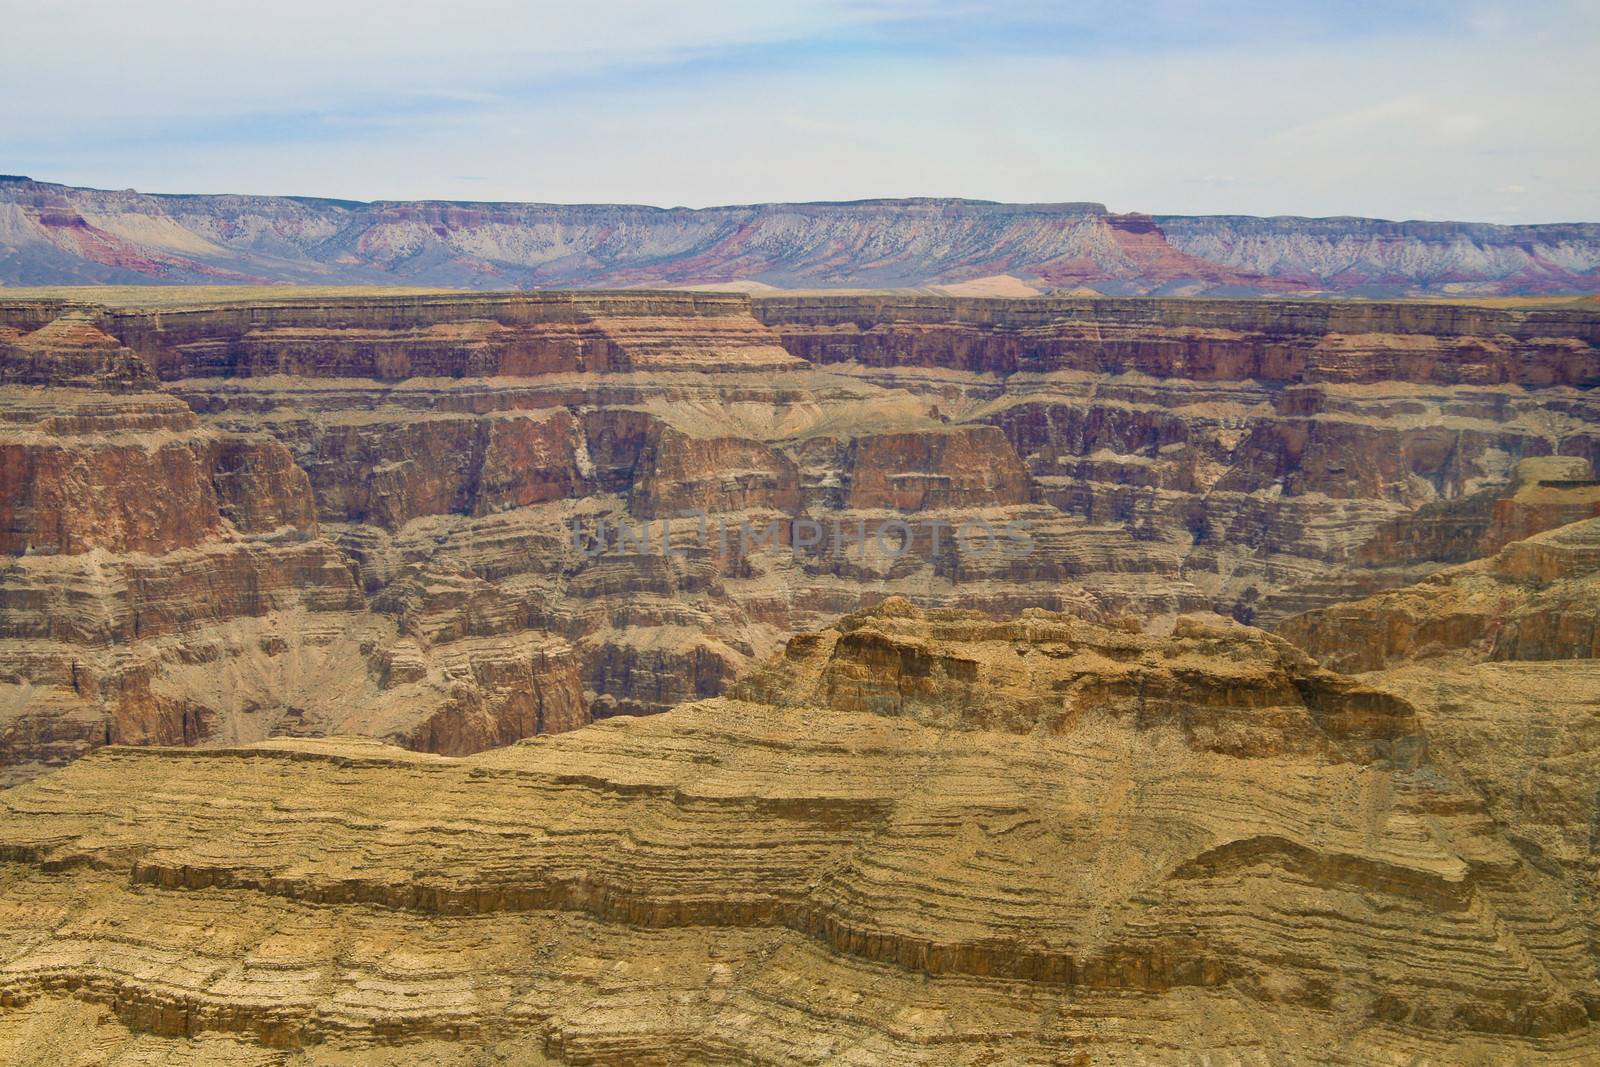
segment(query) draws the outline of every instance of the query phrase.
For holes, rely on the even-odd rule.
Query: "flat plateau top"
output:
[[[752,296],[754,300],[802,297],[922,296],[958,300],[930,289],[776,289],[750,294],[733,285],[722,291],[709,286],[624,290],[587,289],[569,290],[474,290],[427,287],[274,285],[264,286],[56,286],[0,288],[0,303],[63,301],[123,310],[170,310],[181,308],[239,306],[322,299],[445,296],[488,298],[507,295],[540,293],[552,295],[563,292],[594,295],[607,292],[656,293],[690,296],[720,294]],[[1502,309],[1539,308],[1600,309],[1600,295],[1415,297],[1370,300],[1344,295],[1326,298],[1297,294],[1283,297],[1253,295],[1241,300],[1258,301],[1460,305]],[[1229,298],[1151,296],[1087,298],[1114,300],[1229,302]],[[1034,298],[1011,298],[1020,302],[1061,298],[1045,296]]]
[[[158,286],[125,285],[121,286],[55,286],[0,288],[0,302],[43,301],[65,301],[121,309],[168,309],[177,307],[243,305],[270,302],[325,298],[443,295],[470,291],[435,288],[369,286],[309,286],[287,285],[255,286]]]

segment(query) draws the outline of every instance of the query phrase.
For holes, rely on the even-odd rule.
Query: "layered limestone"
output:
[[[1527,457],[1568,456],[1575,469],[1596,457],[1594,385],[1600,381],[1596,319],[1586,312],[1411,304],[1308,304],[1283,301],[965,300],[896,296],[763,298],[756,309],[797,355],[872,380],[945,396],[941,417],[998,425],[1027,466],[1034,498],[1081,522],[1073,541],[1128,571],[1162,574],[1168,589],[1192,589],[1191,604],[1263,621],[1418,577],[1441,564],[1477,558],[1487,539],[1530,533],[1576,518],[1572,506],[1501,505],[1502,500],[1532,486],[1517,481],[1517,464]]]
[[[1360,682],[1415,707],[1434,764],[1475,790],[1511,843],[1528,861],[1559,880],[1588,936],[1591,954],[1600,960],[1600,761],[1594,759],[1600,737],[1600,520],[1594,517],[1508,544],[1487,558],[1448,570],[1412,587],[1286,619],[1277,629],[1327,665],[1365,671]],[[1551,480],[1523,487],[1517,508],[1565,508],[1594,487],[1583,480],[1557,476],[1581,473],[1569,465],[1540,461],[1524,474],[1551,476]]]
[[[695,209],[612,204],[571,205],[421,201],[364,203],[306,197],[159,195],[79,188],[0,174],[0,234],[10,251],[0,268],[3,285],[288,283],[319,285],[427,285],[466,289],[711,285],[747,288],[935,288],[952,293],[1023,295],[1053,289],[1139,294],[1239,296],[1254,293],[1436,294],[1591,293],[1600,288],[1600,224],[1510,225],[1349,218],[1155,216],[1112,212],[1096,202],[1013,204],[945,198],[759,204]]]
[[[588,721],[572,647],[548,636],[510,633],[498,641],[458,642],[425,659],[392,621],[370,611],[347,553],[322,534],[310,480],[283,442],[260,431],[229,432],[204,423],[183,400],[155,388],[156,378],[142,358],[77,315],[11,337],[0,348],[7,386],[0,390],[0,762],[0,784],[11,784],[107,743],[193,744],[300,733],[363,733],[434,751],[467,752]]]
[[[349,729],[451,753],[617,714],[642,714],[720,693],[791,635],[897,594],[923,605],[1014,613],[1032,605],[1102,620],[1132,613],[1167,628],[1180,613],[1208,610],[1261,623],[1401,585],[1585,513],[1595,496],[1584,472],[1600,452],[1600,313],[1577,309],[1275,301],[995,300],[879,296],[798,298],[640,292],[233,297],[174,294],[158,307],[37,301],[0,303],[7,436],[0,533],[12,561],[0,595],[67,634],[48,662],[26,649],[12,654],[18,721],[45,722],[40,702],[90,715],[68,748],[107,734],[70,689],[21,687],[90,671],[84,650],[158,638],[169,645],[138,659],[140,675],[199,726],[111,735],[230,739]],[[183,637],[186,627],[236,627],[289,610],[317,616],[285,659],[278,636]],[[13,731],[9,760],[58,760],[60,737],[36,725]],[[145,556],[167,559],[183,581],[124,583],[154,573]],[[193,662],[249,664],[226,682],[189,668]],[[355,656],[339,686],[291,684],[290,671],[326,679]],[[350,693],[382,713],[349,719]],[[196,577],[214,565],[238,590]]]
[[[1436,656],[1361,676],[1365,683],[1414,705],[1426,731],[1432,761],[1481,795],[1496,823],[1506,828],[1507,839],[1527,860],[1564,882],[1574,917],[1586,928],[1592,956],[1600,960],[1600,760],[1600,719],[1596,702],[1600,692],[1600,658],[1547,661],[1486,661],[1470,655]]]
[[[1333,667],[1351,671],[1370,671],[1436,656],[1493,661],[1592,660],[1600,655],[1600,518],[1585,520],[1509,544],[1491,557],[1439,572],[1416,585],[1284,619],[1277,628],[1280,633]]]
[[[1005,621],[970,612],[927,612],[899,598],[796,639],[730,696],[456,759],[350,740],[284,740],[209,750],[109,748],[0,797],[0,1047],[13,1062],[42,1063],[59,1047],[104,1049],[103,1063],[128,1064],[175,1054],[199,1063],[460,1063],[468,1054],[521,1063],[1195,1063],[1588,1062],[1600,1000],[1592,950],[1560,875],[1505,836],[1482,798],[1430,758],[1411,702],[1324,669],[1279,639],[1232,623],[1185,618],[1166,638],[1036,610]]]
[[[755,304],[761,319],[778,330],[788,348],[814,363],[857,362],[872,366],[939,367],[995,373],[1077,371],[1103,375],[1128,373],[1208,382],[1249,380],[1287,384],[1400,382],[1442,385],[1600,385],[1600,315],[1583,307],[1515,308],[1464,304],[1299,302],[1282,300],[961,299],[887,295],[763,297]]]

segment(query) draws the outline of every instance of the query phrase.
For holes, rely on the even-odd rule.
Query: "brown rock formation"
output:
[[[1518,853],[1560,882],[1585,932],[1591,956],[1600,961],[1600,763],[1595,758],[1600,732],[1600,518],[1591,518],[1507,544],[1490,557],[1440,572],[1415,586],[1285,619],[1277,629],[1328,665],[1366,671],[1360,681],[1415,707],[1436,766],[1474,789]],[[1495,515],[1512,526],[1531,515],[1537,523],[1592,506],[1594,487],[1569,460],[1538,460],[1522,465],[1522,487]]]
[[[1028,503],[1029,491],[1023,463],[998,429],[988,426],[955,427],[947,432],[918,432],[871,434],[854,439],[843,465],[847,483],[846,506],[853,509],[887,508],[913,512],[946,508],[987,508]]]
[[[1489,558],[1442,571],[1414,586],[1287,618],[1276,627],[1280,633],[1330,666],[1349,671],[1375,670],[1433,656],[1461,656],[1494,661],[1600,659],[1600,519],[1589,519],[1511,543]]]
[[[522,635],[439,651],[435,661],[403,677],[392,672],[398,637],[393,624],[369,613],[345,553],[321,536],[311,482],[283,442],[264,432],[231,432],[204,424],[182,400],[154,389],[155,377],[141,358],[77,316],[15,335],[0,352],[6,386],[0,393],[0,731],[0,784],[9,784],[105,743],[191,743],[303,732],[363,732],[438,751],[465,752],[587,722],[573,650],[561,642]],[[504,452],[529,445],[512,434],[491,433],[487,465],[522,470],[521,460]],[[519,472],[507,493],[523,492]]]
[[[1402,382],[1442,385],[1592,386],[1600,382],[1600,319],[1587,308],[1503,309],[1444,304],[1078,299],[1016,300],[886,296],[776,296],[757,301],[758,316],[778,330],[787,348],[813,363],[856,362],[872,366],[920,366],[999,373],[1073,371],[1115,375],[1128,372],[1205,382],[1253,380],[1286,384]]]
[[[1034,605],[1100,619],[1131,612],[1166,626],[1181,613],[1209,609],[1260,623],[1415,581],[1501,541],[1578,517],[1592,491],[1553,467],[1599,454],[1600,315],[1591,310],[1273,301],[990,300],[908,297],[749,298],[711,293],[544,293],[168,299],[159,310],[30,300],[0,304],[6,468],[0,475],[0,536],[14,561],[0,578],[0,598],[36,616],[49,603],[63,642],[167,641],[137,658],[147,690],[188,714],[147,735],[237,738],[358,728],[342,708],[382,704],[358,729],[452,752],[608,715],[646,713],[720,692],[789,635],[897,594],[923,605],[1014,612]],[[10,689],[11,761],[60,750],[38,723],[86,720],[73,745],[107,734],[73,692],[26,687],[32,677],[69,678],[75,655],[62,647],[46,673],[33,649],[0,650]],[[310,659],[291,669],[271,620],[302,609],[318,619],[293,646]],[[957,531],[1025,529],[1027,552],[1008,553]],[[354,657],[337,687],[288,682],[337,672],[333,656]],[[911,526],[906,552],[879,533],[896,522]],[[171,561],[172,581],[136,553]]]
[[[1560,875],[1504,836],[1482,799],[1428,760],[1409,703],[1321,669],[1274,637],[1228,623],[1186,621],[1167,639],[1037,611],[1007,621],[892,602],[790,642],[786,653],[729,697],[452,760],[355,741],[280,741],[206,751],[112,747],[0,798],[0,1056],[38,1064],[56,1048],[107,1045],[113,1065],[182,1053],[188,1062],[462,1062],[467,1054],[527,1063],[1194,1063],[1194,1056],[1348,1064],[1402,1061],[1582,1063],[1592,1058],[1600,983]]]

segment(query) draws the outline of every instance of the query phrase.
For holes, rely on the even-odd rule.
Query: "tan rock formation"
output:
[[[385,705],[383,737],[457,752],[519,734],[716,695],[792,634],[898,594],[924,605],[1014,613],[1032,605],[1099,619],[1131,613],[1166,628],[1182,612],[1213,610],[1260,623],[1400,585],[1586,511],[1593,491],[1554,467],[1600,456],[1595,311],[1276,301],[990,300],[908,297],[750,298],[722,293],[543,293],[165,298],[160,309],[22,301],[0,304],[4,372],[0,536],[15,561],[0,577],[0,603],[51,604],[64,644],[40,679],[70,678],[76,641],[131,642],[124,620],[169,642],[138,674],[188,711],[159,730],[113,736],[247,738],[348,728],[349,693]],[[314,678],[355,649],[352,689],[301,691],[276,651],[198,655],[217,665],[265,656],[244,686],[200,677],[183,648],[250,650],[254,638],[198,635],[299,609],[317,615]],[[70,690],[25,688],[44,662],[30,649],[0,650],[0,671],[17,686],[0,722],[84,721],[73,747],[107,733]],[[45,729],[3,726],[14,762],[61,751]],[[1012,554],[956,532],[1023,528],[1029,551]],[[133,593],[100,590],[103,574],[144,575]],[[181,581],[160,580],[138,553],[172,560]],[[583,532],[611,531],[606,551],[590,556]],[[909,523],[908,552],[876,535]],[[539,648],[524,672],[496,665]]]
[[[1507,840],[1480,799],[1429,762],[1409,703],[1319,668],[1282,641],[1232,623],[1185,621],[1166,639],[1037,611],[1011,621],[919,610],[901,598],[791,643],[733,696],[453,760],[356,741],[287,740],[207,751],[112,747],[0,798],[0,1048],[18,1062],[39,1062],[35,1034],[127,1064],[180,1049],[189,1062],[460,1062],[465,1049],[513,1063],[1011,1063],[1376,1062],[1585,1063],[1592,1055],[1600,983],[1560,879]]]
[[[1589,519],[1508,544],[1491,557],[1442,572],[1415,586],[1285,619],[1277,629],[1325,663],[1369,671],[1360,680],[1415,707],[1435,765],[1474,790],[1521,856],[1561,882],[1595,960],[1600,960],[1600,765],[1595,756],[1600,740],[1600,520]],[[1562,511],[1591,488],[1582,479],[1553,478],[1550,482],[1525,481],[1510,513]],[[1554,464],[1530,469],[1523,473],[1551,476],[1581,473]]]
[[[1277,627],[1279,633],[1336,669],[1366,672],[1438,655],[1497,661],[1600,659],[1600,519],[1589,519],[1511,543],[1489,558],[1439,572],[1417,585],[1284,619]]]

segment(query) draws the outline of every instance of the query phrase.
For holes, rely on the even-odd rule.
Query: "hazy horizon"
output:
[[[635,208],[663,211],[696,211],[729,210],[773,205],[820,206],[921,201],[959,201],[968,203],[1016,207],[1051,206],[1079,203],[1099,204],[1112,214],[1147,215],[1153,217],[1228,217],[1324,220],[1347,218],[1396,223],[1456,223],[1512,226],[1541,225],[1596,224],[1600,219],[1579,218],[1506,222],[1473,218],[1404,218],[1373,215],[1324,215],[1318,216],[1240,212],[1197,213],[1150,210],[1139,207],[1124,207],[1091,200],[1025,201],[1000,201],[959,195],[943,196],[918,195],[857,197],[846,200],[797,200],[707,204],[702,206],[634,201],[543,201],[432,197],[380,198],[339,197],[311,193],[250,190],[218,190],[145,189],[106,183],[80,185],[60,182],[37,175],[8,175],[38,182],[108,192],[131,192],[154,196],[245,196],[367,204],[398,203],[430,203],[537,205],[568,208],[597,206]]]
[[[130,7],[96,0],[68,8],[21,7],[7,15],[13,54],[0,78],[11,99],[31,101],[0,116],[6,171],[64,184],[159,193],[226,193],[351,199],[633,204],[694,207],[934,196],[1017,202],[1091,201],[1156,215],[1278,215],[1520,223],[1600,221],[1600,140],[1584,102],[1600,95],[1600,4],[1593,0],[1451,3],[1186,2],[974,5],[947,0],[835,0],[811,5],[601,2],[582,7],[471,0],[444,11],[411,4],[193,5],[177,0]]]

